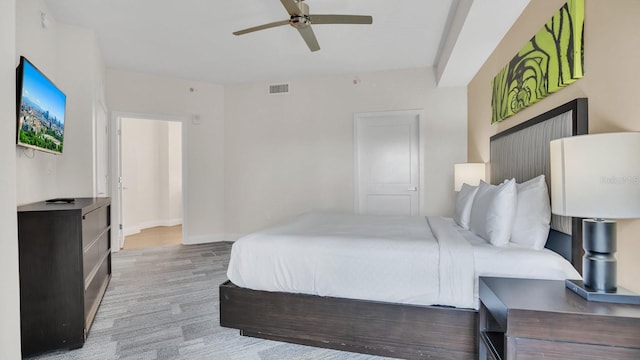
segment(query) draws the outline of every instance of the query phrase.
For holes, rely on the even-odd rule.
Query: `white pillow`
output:
[[[463,228],[469,230],[469,225],[470,217],[473,200],[478,190],[478,186],[472,186],[468,184],[464,183],[461,188],[456,197],[454,212],[454,218],[455,222]]]
[[[470,218],[470,230],[477,235],[487,240],[492,244],[496,246],[504,246],[508,244],[510,238],[517,205],[517,195],[515,178],[496,186],[481,181],[473,202]]]
[[[543,249],[546,243],[550,227],[551,213],[549,195],[544,175],[539,176],[521,184],[516,184],[518,204],[517,205],[516,215],[511,234],[511,242],[524,247],[538,250]]]

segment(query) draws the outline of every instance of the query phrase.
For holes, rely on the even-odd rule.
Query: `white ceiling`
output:
[[[443,77],[456,73],[456,67],[472,75],[455,76],[452,81],[446,81],[446,86],[465,86],[530,0],[307,0],[311,14],[339,14],[372,15],[373,25],[317,25],[313,27],[321,47],[320,51],[310,52],[297,31],[289,26],[283,26],[240,36],[231,35],[233,31],[289,18],[279,0],[245,0],[241,1],[197,0],[44,0],[56,21],[95,30],[107,67],[221,84],[261,81],[283,81],[305,77],[360,73],[373,71],[433,66],[442,58],[439,66]],[[478,49],[471,55],[460,50],[472,45],[477,48],[479,43],[487,55],[478,55]],[[445,28],[453,30],[444,37]]]

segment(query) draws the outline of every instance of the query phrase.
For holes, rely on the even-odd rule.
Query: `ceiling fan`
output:
[[[309,6],[302,0],[280,0],[290,16],[290,19],[265,24],[234,32],[233,35],[241,35],[249,33],[274,27],[282,26],[288,24],[297,29],[311,51],[316,51],[320,49],[319,45],[311,26],[313,24],[372,24],[372,17],[359,15],[327,15],[309,14]]]

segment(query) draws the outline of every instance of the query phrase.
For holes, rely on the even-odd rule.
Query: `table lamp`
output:
[[[550,141],[551,163],[551,186],[552,212],[557,215],[587,218],[582,221],[584,254],[583,261],[583,281],[567,280],[566,286],[587,300],[605,302],[640,304],[640,296],[617,286],[616,235],[616,223],[613,219],[628,219],[640,217],[640,136],[640,132],[594,134],[569,137]]]
[[[454,164],[454,187],[455,191],[460,191],[462,184],[466,183],[470,185],[475,186],[479,185],[480,180],[486,181],[486,163],[464,163],[462,164]]]

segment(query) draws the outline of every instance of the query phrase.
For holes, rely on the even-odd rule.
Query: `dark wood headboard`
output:
[[[550,161],[549,144],[551,140],[588,133],[588,102],[586,98],[578,98],[535,117],[525,122],[490,137],[491,154],[490,169],[491,183],[496,184],[506,179],[515,178],[517,182],[524,182],[541,174],[545,175],[548,188],[550,188]],[[582,238],[581,219],[552,215],[551,229],[546,247],[558,253],[571,262],[578,272],[582,273]]]

